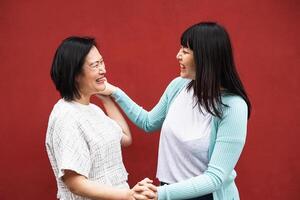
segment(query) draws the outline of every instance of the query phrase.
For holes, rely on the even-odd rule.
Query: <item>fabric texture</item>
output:
[[[162,126],[161,131],[159,145],[158,160],[157,173],[156,175],[159,180],[171,184],[202,174],[207,169],[208,159],[208,150],[210,141],[211,125],[212,115],[204,110],[201,111],[199,107],[195,103],[194,93],[192,88],[189,90],[185,87],[178,95],[170,106]]]
[[[238,200],[239,196],[238,191],[234,182],[236,175],[234,168],[239,158],[245,143],[247,126],[247,116],[248,112],[246,102],[239,96],[224,93],[221,101],[229,107],[222,107],[223,113],[223,118],[213,117],[211,124],[211,133],[209,149],[209,161],[207,170],[202,174],[174,184],[162,186],[158,188],[158,196],[159,200],[177,200],[186,199],[213,193],[214,200]],[[170,83],[156,106],[149,112],[145,110],[133,101],[120,89],[116,90],[112,95],[116,101],[134,124],[148,132],[160,129],[171,104],[179,93],[191,80],[178,77]]]
[[[111,186],[128,188],[127,179],[127,173],[122,160],[120,141],[123,133],[121,127],[114,121],[107,117],[103,111],[97,106],[93,104],[84,105],[74,102],[68,102],[62,99],[57,102],[52,111],[49,118],[48,127],[46,137],[46,147],[49,159],[56,178],[57,186],[57,198],[64,200],[87,200],[88,198],[80,197],[70,192],[62,180],[64,174],[64,170],[71,170],[86,177],[88,179],[103,184]]]

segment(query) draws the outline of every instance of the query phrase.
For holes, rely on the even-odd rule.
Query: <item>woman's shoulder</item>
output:
[[[60,121],[64,121],[74,119],[77,115],[77,111],[76,111],[74,103],[67,101],[63,99],[60,99],[54,106],[50,115],[50,118],[55,119]]]
[[[231,105],[236,105],[234,104],[241,105],[247,105],[245,101],[241,96],[233,94],[225,94],[227,95],[223,95],[222,100],[225,103],[227,103]]]
[[[248,111],[248,107],[246,102],[241,96],[233,94],[227,94],[222,96],[222,103],[226,105],[224,110],[226,113],[226,109],[228,111],[234,111],[236,113],[247,113]]]
[[[182,83],[180,84],[189,82],[192,80],[180,77],[177,77],[173,79],[170,83],[171,84],[179,84]]]
[[[64,100],[65,99],[59,99],[55,105],[54,104],[53,111],[56,112],[67,112],[72,111],[74,106],[72,102]]]
[[[71,102],[66,101],[60,98],[54,106],[49,117],[47,133],[47,135],[55,135],[58,137],[64,137],[70,132],[66,131],[63,131],[63,130],[72,128],[74,125],[76,121],[76,115],[73,108],[72,107]]]
[[[169,82],[168,89],[171,90],[183,87],[184,86],[191,81],[190,79],[180,78],[182,77],[178,77],[174,78],[170,83]]]

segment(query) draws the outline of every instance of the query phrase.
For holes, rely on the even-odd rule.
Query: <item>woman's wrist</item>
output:
[[[106,85],[106,87],[103,93],[105,95],[111,96],[118,88],[115,86],[107,82]]]
[[[111,86],[113,87],[110,89],[110,93],[111,92],[109,96],[112,96],[114,92],[115,93],[119,88],[115,86]]]
[[[130,200],[134,199],[133,196],[134,192],[130,189],[126,189],[124,190],[120,193],[121,197],[120,195],[121,200]]]

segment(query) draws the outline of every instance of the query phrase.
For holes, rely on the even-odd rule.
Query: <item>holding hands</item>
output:
[[[135,200],[157,200],[157,187],[151,183],[153,183],[153,181],[148,178],[146,178],[136,184],[131,190],[133,192],[133,196]]]
[[[146,178],[136,184],[130,191],[130,195],[129,199],[132,200],[156,200],[158,199],[157,194],[157,187],[151,183],[153,183],[153,181],[148,178]],[[105,89],[101,91],[97,94],[98,98],[101,99],[105,107],[111,105],[112,101],[112,99],[110,97],[111,94],[117,90],[117,87],[105,81]]]
[[[157,194],[157,187],[151,183],[153,183],[153,181],[148,178],[146,178],[136,184],[130,191],[128,197],[126,194],[126,199],[131,200],[156,200],[158,199]],[[110,117],[114,119],[113,115],[118,111],[116,109],[112,110],[112,105],[114,105],[113,101],[110,96],[116,89],[117,91],[117,87],[107,82],[104,82],[106,86],[104,90],[99,92],[96,96],[101,100],[104,106],[105,107],[110,109],[106,109],[107,112]],[[120,126],[122,126],[122,122],[121,124],[119,123]]]

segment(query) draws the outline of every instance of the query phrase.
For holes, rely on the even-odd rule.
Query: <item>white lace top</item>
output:
[[[88,198],[80,197],[71,193],[61,179],[64,174],[65,169],[71,170],[86,177],[90,180],[111,186],[128,188],[127,179],[127,173],[122,161],[121,146],[120,142],[123,133],[120,126],[106,115],[99,107],[93,104],[84,105],[74,102],[68,102],[62,99],[57,102],[52,111],[49,119],[46,137],[46,147],[49,159],[56,178],[58,191],[56,196],[61,200],[87,200]]]

